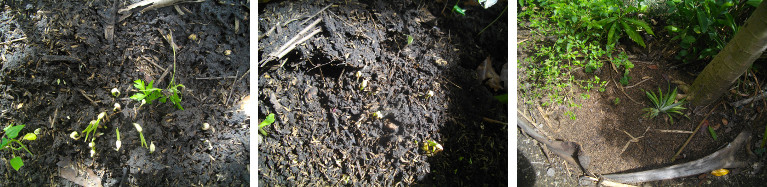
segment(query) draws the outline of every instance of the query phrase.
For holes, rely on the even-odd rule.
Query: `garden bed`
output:
[[[507,124],[488,121],[507,121],[507,106],[492,97],[506,93],[506,89],[494,90],[485,86],[474,71],[489,55],[494,69],[499,70],[507,60],[508,26],[504,10],[505,2],[485,10],[477,6],[458,4],[469,12],[464,16],[451,11],[452,2],[378,1],[329,3],[301,1],[297,2],[276,2],[265,4],[259,11],[259,40],[259,59],[265,59],[302,29],[317,19],[321,19],[315,27],[322,30],[298,46],[281,60],[265,60],[258,72],[260,121],[272,112],[276,115],[277,121],[263,129],[268,133],[258,146],[259,184],[276,185],[403,185],[428,184],[467,185],[507,185]],[[428,141],[439,143],[445,150],[432,154],[422,149],[422,144]],[[378,119],[372,113],[380,112],[382,117]],[[408,35],[414,39],[408,43]],[[483,33],[477,34],[489,25]],[[498,21],[490,25],[500,15]]]
[[[142,12],[137,11],[121,20],[118,10],[133,2],[99,1],[74,1],[4,2],[0,25],[2,32],[2,50],[3,60],[0,83],[3,94],[0,103],[2,124],[25,124],[24,133],[41,130],[37,140],[24,142],[34,156],[23,154],[24,166],[17,172],[7,164],[12,154],[3,150],[0,168],[5,174],[0,186],[92,185],[99,186],[174,186],[213,185],[234,186],[249,185],[249,141],[249,117],[244,113],[243,105],[249,98],[249,80],[245,78],[249,71],[249,5],[244,1],[206,1],[199,3],[185,3]],[[142,105],[129,97],[139,91],[132,84],[139,79],[157,82],[154,87],[165,88],[171,80],[186,86],[180,90],[182,111],[170,104],[155,103]],[[95,156],[91,157],[88,143],[70,138],[72,131],[82,132],[102,111],[108,115],[97,131],[104,134],[95,138]],[[139,134],[133,123],[141,124],[147,144],[154,144],[157,150],[153,153],[140,145]],[[175,54],[170,44],[163,36],[170,33],[179,50]],[[120,129],[121,149],[115,150],[116,128]],[[213,130],[204,131],[200,129],[203,123],[210,124]],[[115,87],[122,93],[116,98],[109,91]],[[122,110],[113,111],[114,103],[120,103]]]

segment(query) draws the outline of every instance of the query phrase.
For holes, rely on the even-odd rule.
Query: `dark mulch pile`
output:
[[[259,60],[265,58],[317,18],[323,19],[316,27],[323,30],[298,46],[281,60],[265,60],[258,72],[259,122],[270,113],[276,113],[276,122],[264,129],[269,134],[263,137],[258,149],[258,168],[259,185],[339,185],[350,184],[367,186],[373,184],[392,185],[434,184],[503,186],[507,184],[507,125],[487,122],[483,118],[507,122],[507,105],[496,101],[492,96],[507,93],[505,89],[495,91],[485,86],[474,71],[487,56],[494,58],[493,67],[498,71],[507,60],[507,17],[504,11],[505,2],[486,10],[481,7],[459,4],[470,12],[465,17],[451,12],[452,2],[385,1],[318,2],[279,1],[262,4],[259,10],[259,38]],[[430,156],[421,149],[421,144],[429,140],[442,144],[445,150]],[[480,31],[499,15],[500,19],[479,35]],[[372,114],[379,110],[384,118],[376,119]],[[407,35],[412,36],[414,42],[407,44]],[[332,6],[309,19],[327,5]],[[361,90],[360,85],[367,79],[367,86]],[[431,98],[425,96],[430,90],[435,94]],[[276,25],[274,31],[265,36]]]

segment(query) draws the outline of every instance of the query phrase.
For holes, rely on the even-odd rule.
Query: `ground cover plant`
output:
[[[19,150],[14,155],[23,158],[23,166],[17,172],[11,164],[0,164],[0,169],[4,174],[0,186],[249,186],[249,119],[244,108],[249,99],[249,64],[250,4],[246,1],[188,1],[162,6],[148,5],[129,9],[130,1],[66,1],[0,1],[0,53],[2,64],[0,71],[0,108],[3,112],[0,119],[3,124],[25,124],[24,130],[41,129],[35,141],[24,140],[23,144],[35,155]],[[129,97],[145,91],[157,97],[152,104],[144,104]],[[0,151],[0,161],[7,163],[14,156],[12,152]],[[134,87],[137,79],[143,81],[144,89]],[[154,104],[164,97],[170,104]],[[207,123],[210,130],[201,130],[200,126]],[[11,142],[14,149],[20,146]]]
[[[626,174],[695,161],[720,150],[742,132],[758,132],[753,135],[763,140],[765,110],[762,67],[759,62],[767,61],[758,39],[748,39],[762,37],[764,22],[758,21],[743,24],[748,16],[759,18],[765,16],[765,11],[751,11],[761,1],[683,1],[540,1],[522,1],[518,14],[518,57],[519,95],[517,107],[519,118],[529,122],[546,139],[574,144],[560,145],[570,149],[540,147],[540,137],[518,132],[518,150],[520,181],[524,184],[537,186],[570,185],[584,184],[575,175],[603,176],[618,173]],[[740,167],[740,172],[723,172],[720,168],[692,176],[638,184],[663,186],[708,184],[725,186],[758,185],[764,182],[765,173],[762,168]],[[721,65],[714,68],[740,77],[727,82],[733,85],[715,84],[711,81],[700,82],[702,68],[721,62],[721,58],[730,60],[732,65],[748,64],[731,69]],[[755,154],[745,163],[760,165],[766,162],[763,146],[754,144],[743,148]],[[696,89],[717,87],[723,85],[724,97],[698,94]],[[573,149],[578,149],[576,161],[588,161],[574,164],[567,157],[555,156]],[[738,59],[722,57],[721,53],[738,55]],[[734,33],[739,30],[749,30],[747,37]],[[695,104],[701,98],[714,101]],[[745,56],[750,60],[756,59],[751,67]],[[747,51],[748,55],[731,52]],[[730,39],[737,41],[734,49]]]

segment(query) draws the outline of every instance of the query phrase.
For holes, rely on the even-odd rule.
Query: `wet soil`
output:
[[[597,174],[604,174],[637,171],[663,167],[695,160],[708,155],[722,148],[740,132],[746,130],[754,131],[754,142],[761,139],[764,128],[762,118],[763,103],[756,103],[745,107],[733,108],[727,103],[750,97],[757,93],[750,93],[759,89],[753,81],[753,74],[734,86],[735,91],[744,95],[729,93],[716,103],[709,106],[693,107],[683,111],[689,118],[675,117],[673,125],[664,114],[652,119],[645,118],[642,109],[653,105],[645,95],[645,90],[657,92],[659,87],[668,93],[668,87],[674,88],[673,80],[680,80],[690,84],[694,81],[695,75],[703,68],[693,64],[685,65],[675,62],[672,53],[675,49],[666,38],[661,37],[648,42],[648,48],[633,46],[627,42],[618,49],[627,52],[630,60],[635,65],[630,74],[632,78],[628,86],[622,87],[618,81],[623,74],[614,71],[609,63],[594,75],[575,71],[575,77],[598,76],[608,82],[605,92],[590,91],[574,88],[567,96],[583,106],[579,108],[571,108],[576,116],[575,121],[564,115],[567,106],[541,106],[539,101],[533,101],[533,105],[524,104],[528,100],[519,96],[517,109],[535,121],[536,128],[546,132],[553,139],[565,140],[579,143],[591,158],[590,170]],[[536,186],[548,186],[554,183],[539,183],[538,180],[550,181],[567,185],[577,185],[577,177],[583,174],[576,166],[568,166],[559,158],[550,153],[543,155],[540,148],[534,143],[520,143],[518,148],[527,161],[521,160],[528,167],[520,167],[520,180]],[[740,185],[753,184],[750,179],[765,175],[760,166],[737,172],[732,176],[713,178],[715,184]],[[695,177],[647,183],[651,185],[683,185],[712,184],[708,182],[699,183],[712,178],[700,179]],[[530,35],[524,21],[520,21],[520,29],[517,36],[520,41],[527,40],[523,45],[543,45],[542,39]],[[687,139],[690,133],[669,132],[669,130],[692,131],[705,119],[707,125],[697,132],[690,142],[675,161],[671,163],[671,158]],[[534,62],[523,60],[535,53],[521,48],[517,53],[522,67]],[[528,81],[520,78],[518,93],[522,96],[527,90],[534,89]],[[707,130],[707,126],[714,127],[718,137],[715,141]],[[526,136],[518,138],[518,142],[535,141]],[[524,68],[519,68],[518,77],[526,77]],[[764,162],[763,154],[758,160],[757,165]],[[582,93],[589,94],[589,98],[580,97]],[[756,149],[756,144],[752,143],[752,151]],[[618,104],[613,102],[616,98],[620,99]],[[758,75],[760,81],[765,75]]]
[[[36,141],[24,141],[34,155],[23,154],[24,165],[17,173],[7,163],[11,156],[11,152],[0,152],[0,169],[4,174],[0,186],[86,185],[103,186],[193,186],[199,185],[246,186],[250,184],[248,167],[249,161],[249,117],[245,115],[242,106],[248,100],[249,80],[244,78],[249,72],[249,6],[246,1],[210,1],[178,4],[178,10],[172,6],[142,12],[134,11],[132,15],[120,21],[117,10],[135,2],[98,0],[85,2],[75,1],[37,1],[33,2],[3,1],[0,5],[4,8],[0,17],[2,65],[0,87],[3,91],[0,103],[2,124],[25,124],[24,133],[40,129],[41,133]],[[165,88],[173,78],[176,83],[185,85],[181,92],[183,110],[178,110],[172,104],[156,102],[139,107],[139,102],[128,98],[138,91],[131,85],[138,79],[155,80],[155,87]],[[97,131],[104,134],[95,138],[95,156],[91,158],[90,149],[84,139],[75,140],[69,137],[71,132],[82,130],[102,112],[106,112],[108,116]],[[147,144],[153,143],[157,150],[153,153],[140,145],[139,135],[133,123],[141,124]],[[170,33],[179,50],[174,54],[170,44],[161,33]],[[116,132],[119,127],[122,145],[119,150],[115,150]],[[209,123],[214,130],[200,131],[201,123]],[[110,93],[111,88],[117,88],[123,93],[115,98]],[[123,110],[113,111],[114,103],[119,103]]]
[[[452,2],[414,1],[280,1],[259,5],[259,59],[269,59],[259,64],[258,81],[259,121],[264,119],[268,113],[275,113],[278,120],[264,129],[267,133],[258,146],[258,183],[266,186],[295,185],[353,185],[358,186],[381,185],[476,185],[507,186],[507,124],[488,121],[507,121],[507,105],[496,100],[492,96],[506,93],[507,89],[494,90],[484,85],[475,72],[480,63],[488,57],[492,58],[492,67],[499,72],[507,59],[508,27],[503,2],[485,10],[480,7],[461,4],[469,12],[465,17],[451,12]],[[319,18],[323,19],[315,26],[322,30],[279,60],[270,60],[268,56],[310,23]],[[439,143],[445,150],[432,155],[422,149],[422,144],[429,140]],[[482,33],[477,34],[499,15],[503,16]],[[371,114],[381,111],[383,118],[377,119]],[[408,44],[407,35],[412,36],[413,42]],[[361,89],[362,81],[367,81],[367,86]],[[435,93],[430,97],[426,96],[429,91]]]

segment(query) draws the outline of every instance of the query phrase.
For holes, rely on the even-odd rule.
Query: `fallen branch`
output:
[[[544,144],[553,152],[557,155],[561,157],[566,161],[571,164],[580,168],[583,172],[588,174],[593,175],[588,169],[590,162],[590,157],[582,150],[580,145],[574,142],[556,141],[552,141],[544,137],[534,130],[532,126],[525,120],[521,118],[517,118],[517,123],[518,127],[527,134],[538,141]]]
[[[749,165],[745,162],[735,160],[735,153],[750,139],[751,133],[747,131],[743,131],[726,147],[710,155],[694,161],[682,164],[679,164],[663,168],[623,174],[614,174],[604,175],[603,178],[609,180],[624,183],[636,183],[663,180],[691,176],[712,171],[713,170],[724,168],[735,168],[747,166]]]
[[[756,96],[749,98],[745,99],[735,102],[730,103],[730,105],[736,108],[746,104],[748,104],[752,102],[757,100],[761,100],[767,97],[767,92],[764,92]]]

